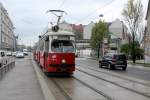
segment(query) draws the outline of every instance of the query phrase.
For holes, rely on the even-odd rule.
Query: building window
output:
[[[6,37],[4,37],[4,41],[6,44]]]
[[[5,42],[5,39],[3,38],[5,38],[2,34],[2,42]]]

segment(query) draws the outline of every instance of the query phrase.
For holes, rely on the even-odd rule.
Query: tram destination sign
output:
[[[61,40],[70,40],[70,37],[68,36],[58,36],[58,38],[56,39]]]

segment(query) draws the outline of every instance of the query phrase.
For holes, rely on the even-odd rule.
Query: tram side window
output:
[[[43,41],[40,45],[40,50],[43,51],[44,47],[44,43]]]
[[[61,48],[60,42],[56,40],[54,40],[51,45],[52,47],[52,51],[57,52],[61,52],[62,51]]]
[[[45,42],[45,51],[48,52],[49,50],[49,39],[46,39]]]

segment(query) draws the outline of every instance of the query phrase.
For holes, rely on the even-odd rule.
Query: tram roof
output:
[[[72,32],[61,30],[57,32],[50,31],[45,34],[48,35],[53,36],[56,35],[67,35],[74,36],[76,35]]]

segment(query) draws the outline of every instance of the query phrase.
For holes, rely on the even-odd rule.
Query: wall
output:
[[[89,25],[84,26],[83,35],[83,39],[91,39],[92,29],[93,28],[95,24],[92,22],[88,24]]]

